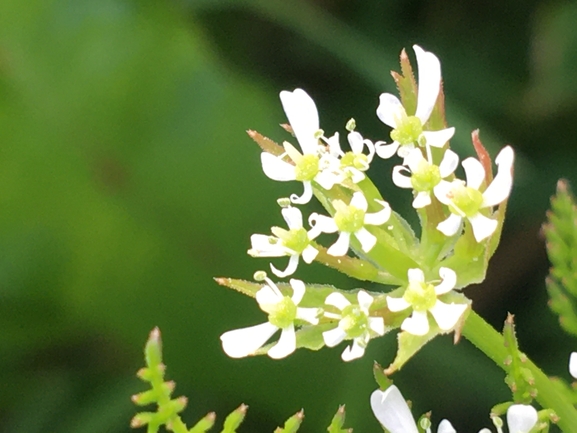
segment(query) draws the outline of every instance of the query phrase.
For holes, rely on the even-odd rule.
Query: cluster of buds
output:
[[[262,147],[261,162],[265,176],[277,181],[302,183],[302,193],[278,200],[287,228],[271,227],[272,235],[253,234],[249,253],[253,257],[288,257],[288,263],[282,271],[270,264],[271,272],[281,279],[295,274],[301,260],[308,264],[316,261],[364,281],[383,284],[384,291],[370,293],[365,287],[351,293],[328,286],[314,286],[295,279],[277,285],[261,271],[254,275],[265,284],[223,279],[217,280],[230,287],[242,285],[245,293],[256,298],[259,306],[268,316],[268,321],[259,325],[227,332],[221,336],[224,351],[233,358],[265,353],[276,359],[285,357],[299,347],[317,349],[323,346],[333,347],[345,340],[353,340],[342,354],[343,360],[350,361],[363,355],[369,340],[397,328],[405,335],[398,343],[418,348],[400,357],[403,348],[399,347],[397,358],[390,371],[400,368],[415,351],[437,334],[458,331],[465,319],[471,304],[459,289],[483,280],[489,260],[497,245],[512,184],[514,152],[508,145],[496,156],[497,174],[493,176],[491,159],[474,132],[473,142],[478,158],[463,159],[464,181],[456,176],[460,157],[448,147],[456,128],[447,126],[444,113],[440,62],[436,56],[414,45],[418,69],[418,88],[406,53],[401,54],[402,75],[393,73],[401,98],[388,93],[381,94],[376,114],[383,123],[391,128],[391,141],[373,141],[362,137],[353,118],[346,123],[349,151],[342,149],[337,132],[328,137],[322,129],[314,100],[302,89],[280,92],[280,99],[290,125],[284,126],[296,139],[300,148],[286,141],[281,146],[253,131],[248,134]],[[389,159],[400,156],[400,163],[392,168],[391,182],[398,187],[413,190],[412,204],[421,219],[420,238],[381,195],[366,173],[375,158]],[[314,194],[328,214],[311,213],[306,221],[299,206],[309,203]],[[326,234],[339,234],[327,249],[316,241]],[[278,329],[281,333],[278,342],[266,344]]]

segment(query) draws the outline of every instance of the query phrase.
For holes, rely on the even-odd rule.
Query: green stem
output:
[[[536,399],[543,408],[553,409],[559,417],[558,425],[564,433],[577,433],[577,411],[572,404],[568,401],[559,393],[557,388],[541,369],[534,364],[529,358],[523,366],[530,370],[533,376],[535,381],[534,385],[537,391]],[[505,368],[504,362],[508,355],[505,345],[504,337],[492,327],[481,317],[472,310],[466,321],[461,334],[470,341],[480,350],[496,363],[501,368]]]

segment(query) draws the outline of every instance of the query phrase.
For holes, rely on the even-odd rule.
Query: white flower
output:
[[[339,168],[345,176],[350,178],[355,184],[361,181],[365,178],[364,172],[367,171],[375,153],[375,145],[369,140],[363,138],[361,134],[355,131],[350,131],[347,138],[352,151],[346,152],[342,151],[339,141],[339,135],[337,132],[331,137],[325,140],[328,146],[329,153],[340,161]],[[366,145],[368,152],[366,156],[363,152]]]
[[[402,188],[410,188],[414,190],[415,196],[412,204],[415,209],[425,207],[431,203],[431,195],[435,186],[439,184],[441,180],[453,174],[458,164],[458,158],[457,154],[449,149],[445,151],[443,158],[439,166],[432,164],[430,159],[428,160],[424,158],[420,149],[413,149],[409,154],[405,161],[409,168],[402,166],[395,166],[393,170],[393,174],[392,178],[395,185]],[[410,177],[402,173],[403,172],[411,173]]]
[[[381,424],[391,433],[418,433],[417,426],[407,404],[399,390],[395,385],[392,385],[384,391],[377,390],[373,392],[370,399],[371,407],[375,416]],[[437,433],[457,433],[448,420],[442,420],[438,427]],[[430,429],[427,429],[427,433],[430,433]]]
[[[498,167],[498,173],[482,194],[479,190],[485,179],[485,171],[481,163],[475,158],[468,158],[462,162],[467,180],[466,184],[459,179],[452,182],[441,181],[434,189],[434,194],[440,202],[448,206],[451,213],[446,220],[438,224],[437,229],[447,236],[452,236],[460,229],[463,218],[467,218],[471,224],[476,241],[480,242],[493,234],[498,225],[498,221],[488,217],[481,213],[482,209],[491,208],[507,199],[511,190],[513,178],[512,170],[514,159],[514,153],[512,147],[508,146],[500,151],[495,160]]]
[[[577,379],[577,352],[572,352],[570,356],[569,365],[569,371],[572,377],[576,379]]]
[[[363,251],[368,252],[373,248],[376,243],[376,237],[369,232],[364,226],[367,225],[382,225],[391,217],[391,209],[387,202],[376,200],[375,201],[384,207],[381,211],[374,213],[366,213],[368,206],[366,199],[361,192],[355,192],[348,206],[340,200],[334,200],[332,203],[336,211],[333,218],[315,213],[311,214],[309,218],[309,223],[314,226],[313,228],[325,233],[331,233],[340,232],[338,239],[328,250],[328,254],[335,256],[342,256],[346,254],[349,248],[350,242],[350,236],[354,235],[360,243]]]
[[[286,230],[279,227],[272,227],[271,231],[276,236],[269,236],[261,234],[255,234],[251,236],[251,249],[247,252],[254,257],[275,257],[290,256],[289,263],[284,271],[280,271],[271,264],[270,266],[273,273],[277,276],[281,278],[291,275],[296,271],[299,261],[299,257],[302,255],[304,261],[310,264],[317,256],[318,250],[309,243],[321,233],[317,230],[311,230],[307,231],[303,226],[302,212],[297,208],[291,206],[282,209],[282,215],[288,226],[289,230]]]
[[[464,304],[447,304],[439,300],[438,296],[448,293],[454,288],[457,280],[456,273],[448,268],[442,267],[438,270],[442,282],[435,286],[425,282],[425,275],[421,269],[408,269],[408,276],[409,283],[402,298],[386,297],[389,311],[398,312],[409,308],[413,309],[412,315],[404,320],[401,325],[401,329],[411,334],[419,336],[426,335],[429,331],[429,320],[426,312],[430,312],[441,330],[448,331],[454,327],[469,305]]]
[[[366,292],[362,290],[357,294],[358,305],[351,304],[341,293],[334,292],[327,296],[325,304],[334,306],[341,311],[341,314],[336,314],[325,312],[325,316],[335,319],[339,319],[338,327],[323,333],[323,338],[326,346],[333,347],[339,344],[346,338],[353,338],[353,344],[345,349],[342,354],[342,359],[347,362],[363,356],[366,347],[371,337],[371,332],[380,336],[384,335],[385,331],[384,321],[382,317],[370,317],[369,309],[373,301],[373,297]]]
[[[439,60],[433,53],[425,51],[417,45],[413,46],[417,60],[419,81],[416,112],[414,116],[408,116],[399,99],[392,94],[384,93],[380,95],[380,103],[377,109],[377,115],[381,121],[392,128],[391,136],[393,143],[386,145],[377,145],[376,152],[381,158],[390,158],[397,150],[400,157],[405,158],[414,147],[415,143],[420,146],[443,147],[446,142],[451,139],[454,133],[454,128],[449,128],[436,131],[427,131],[423,130],[433,110],[440,91],[441,81],[441,68]]]
[[[322,149],[319,145],[318,138],[320,133],[318,113],[314,101],[303,89],[297,89],[292,92],[284,91],[280,92],[280,99],[293,131],[302,149],[302,154],[288,142],[282,143],[286,153],[280,156],[276,156],[266,152],[261,153],[261,162],[264,173],[271,179],[279,181],[288,181],[295,180],[303,182],[304,189],[303,196],[291,195],[291,202],[301,204],[308,203],[313,194],[311,181],[315,181],[323,188],[329,190],[340,178],[328,168],[332,163],[330,155],[325,155],[321,158]],[[283,160],[285,154],[289,156],[294,165]]]
[[[507,424],[509,433],[529,433],[536,425],[538,421],[538,414],[535,408],[529,405],[515,404],[510,406],[507,412]],[[502,421],[499,417],[494,417],[493,422],[497,428],[498,433],[502,433]],[[491,433],[491,429],[484,428],[478,432],[481,433]]]
[[[252,355],[266,343],[278,329],[282,330],[280,338],[276,345],[270,348],[267,353],[271,358],[278,359],[286,357],[296,349],[296,339],[294,323],[296,319],[304,320],[314,325],[318,324],[318,315],[321,309],[315,308],[307,308],[297,307],[304,295],[306,290],[304,283],[299,280],[291,279],[290,284],[293,290],[293,297],[283,296],[279,289],[270,279],[266,278],[266,284],[255,295],[260,308],[268,314],[268,321],[262,324],[250,327],[229,331],[220,336],[224,352],[232,358],[239,358]]]

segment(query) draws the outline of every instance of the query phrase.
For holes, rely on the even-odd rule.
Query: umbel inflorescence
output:
[[[359,280],[382,284],[382,291],[370,291],[363,287],[351,292],[290,279],[289,283],[274,282],[261,271],[254,275],[257,283],[228,279],[217,279],[221,283],[254,297],[268,320],[262,324],[226,332],[221,337],[224,351],[232,357],[266,354],[273,358],[285,357],[301,346],[318,351],[322,346],[334,347],[346,339],[351,342],[342,353],[343,360],[350,361],[362,356],[369,341],[396,328],[400,329],[398,356],[389,370],[399,369],[417,349],[436,335],[459,330],[472,304],[460,290],[468,285],[483,280],[489,259],[497,245],[511,188],[514,154],[508,145],[496,156],[497,174],[493,175],[492,162],[475,132],[472,139],[479,158],[467,158],[461,162],[466,179],[456,176],[460,157],[448,147],[456,128],[446,126],[440,62],[436,56],[415,45],[419,83],[415,81],[408,58],[403,52],[401,59],[403,74],[392,74],[400,91],[400,99],[389,93],[381,93],[376,113],[379,119],[391,129],[389,141],[373,141],[363,137],[353,119],[346,123],[348,150],[342,147],[339,132],[328,136],[321,128],[318,111],[312,98],[302,89],[280,92],[280,99],[289,122],[285,127],[294,137],[279,145],[253,131],[248,134],[261,146],[262,171],[272,180],[295,183],[297,191],[289,197],[278,200],[287,228],[272,227],[270,235],[254,233],[248,253],[254,257],[288,257],[288,263],[283,271],[270,264],[271,273],[281,279],[294,275],[301,261],[309,264],[315,261],[335,268]],[[392,184],[412,191],[412,205],[420,219],[420,237],[381,195],[369,177],[370,167],[375,158],[394,159],[397,164],[391,170]],[[315,195],[326,210],[326,214],[314,213],[304,218],[305,207]],[[334,240],[327,248],[316,241],[323,234],[334,234]],[[268,342],[280,329],[280,337],[275,343]]]

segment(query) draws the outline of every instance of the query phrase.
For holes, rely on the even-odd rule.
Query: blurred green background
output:
[[[399,49],[417,43],[440,56],[442,62],[449,123],[458,129],[452,145],[464,155],[471,155],[470,131],[481,127],[481,138],[493,154],[507,142],[517,150],[516,181],[504,237],[485,284],[467,289],[478,312],[499,328],[509,310],[516,314],[523,349],[549,372],[567,378],[567,357],[577,344],[561,334],[554,316],[545,307],[544,277],[548,267],[539,228],[559,176],[576,181],[577,141],[577,2],[489,0],[483,2],[299,0],[189,0],[175,1],[3,0],[0,11],[0,431],[12,433],[58,432],[126,432],[135,410],[128,396],[145,388],[133,375],[142,364],[142,349],[149,331],[158,324],[163,333],[168,376],[178,382],[177,392],[191,398],[185,417],[190,422],[215,409],[221,418],[243,402],[251,406],[242,431],[270,431],[302,407],[306,412],[303,432],[323,431],[340,403],[348,406],[347,424],[359,432],[380,430],[367,404],[374,385],[371,370],[373,359],[386,365],[394,357],[394,335],[372,342],[364,359],[345,365],[340,359],[341,348],[314,353],[301,351],[278,363],[267,358],[232,360],[223,355],[218,337],[223,331],[262,322],[263,317],[253,301],[216,285],[212,276],[251,277],[255,270],[267,268],[267,260],[248,258],[249,236],[283,223],[274,200],[298,186],[272,182],[261,173],[258,147],[244,134],[249,128],[281,141],[287,137],[278,124],[286,121],[278,99],[279,90],[304,87],[317,102],[324,131],[344,130],[345,121],[355,116],[360,132],[373,139],[388,139],[388,131],[374,115],[380,92],[395,90],[388,71],[397,69]],[[434,421],[447,416],[461,433],[486,427],[490,406],[509,397],[501,371],[463,340],[455,348],[448,336],[429,344],[395,379],[418,413],[433,409]],[[410,213],[407,194],[391,186],[389,162],[378,162],[371,173],[395,208]],[[300,269],[297,276],[311,282],[332,282],[351,289],[357,284],[314,264]]]

